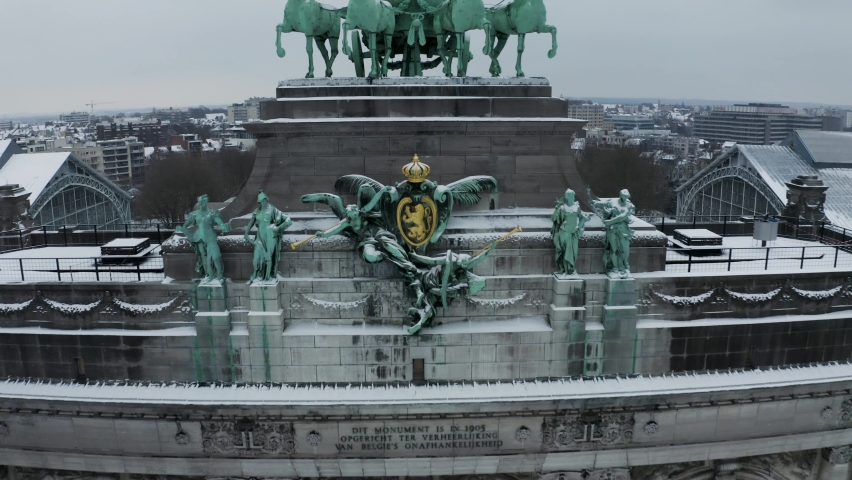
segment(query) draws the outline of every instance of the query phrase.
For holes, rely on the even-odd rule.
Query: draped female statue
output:
[[[551,232],[556,252],[556,262],[559,275],[572,275],[576,273],[576,263],[578,252],[579,240],[584,233],[585,225],[591,216],[581,210],[579,202],[575,201],[575,191],[567,189],[563,198],[558,199],[556,207],[552,215],[553,226]]]

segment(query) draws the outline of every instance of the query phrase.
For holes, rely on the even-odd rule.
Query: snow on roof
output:
[[[807,152],[816,164],[852,164],[852,133],[846,132],[834,132],[803,130],[798,130],[794,132],[801,140]]]
[[[34,202],[65,163],[71,154],[67,152],[59,153],[16,154],[12,156],[0,170],[0,184],[17,184],[31,192],[31,200]]]
[[[829,168],[817,169],[790,148],[783,146],[738,145],[737,149],[745,157],[782,203],[786,203],[786,196],[787,190],[786,183],[801,175],[816,175],[829,187],[825,204],[825,212],[831,222],[843,228],[852,229],[852,168]]]
[[[584,378],[529,382],[458,384],[415,386],[390,386],[354,385],[347,386],[243,385],[200,386],[196,384],[107,382],[86,385],[38,380],[7,380],[0,383],[0,398],[74,402],[88,402],[128,404],[189,405],[341,405],[441,404],[466,402],[495,403],[613,398],[659,397],[732,391],[745,391],[811,385],[816,386],[852,382],[852,364],[833,364],[735,372],[684,373],[659,376],[617,376],[613,378]]]
[[[819,175],[816,170],[790,148],[781,146],[751,145],[738,145],[737,149],[754,167],[762,178],[782,202],[786,203],[787,182],[795,178],[799,175]]]
[[[13,142],[13,140],[0,140],[0,156]]]

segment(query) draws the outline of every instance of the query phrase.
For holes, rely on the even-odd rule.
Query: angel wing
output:
[[[481,192],[496,192],[498,188],[498,181],[492,176],[472,176],[457,181],[445,186],[438,186],[434,194],[434,199],[439,206],[438,225],[431,239],[431,243],[437,243],[445,231],[455,205],[469,206],[476,205],[481,199]]]
[[[338,193],[354,195],[361,193],[361,198],[359,198],[359,205],[363,205],[371,201],[375,194],[384,188],[385,186],[379,182],[371,178],[361,175],[347,175],[339,178],[335,183],[335,189]],[[364,185],[368,185],[371,189],[360,189]]]
[[[321,203],[329,206],[335,215],[341,220],[347,217],[346,216],[345,205],[339,196],[333,194],[324,193],[314,194],[303,195],[300,200],[304,203]]]
[[[494,177],[488,176],[472,176],[457,181],[450,184],[445,187],[447,192],[453,196],[454,204],[466,206],[471,206],[477,204],[481,199],[480,193],[485,192],[485,193],[496,192],[498,189],[498,182]]]

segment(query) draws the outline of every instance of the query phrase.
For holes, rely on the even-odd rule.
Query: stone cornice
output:
[[[243,412],[248,407],[260,407],[266,412],[279,411],[269,417],[290,420],[326,420],[330,416],[351,419],[405,419],[460,417],[483,417],[551,415],[559,411],[567,414],[592,411],[614,413],[634,411],[662,411],[684,408],[772,402],[808,398],[828,398],[849,395],[852,390],[852,364],[825,365],[739,372],[711,372],[656,376],[619,376],[557,380],[548,382],[530,382],[432,385],[421,387],[407,385],[374,387],[369,386],[303,385],[232,385],[162,384],[146,382],[101,382],[82,385],[72,383],[19,380],[0,381],[0,413],[7,412],[56,415],[112,415],[138,418],[133,412],[136,408],[148,412],[151,418],[170,418],[177,407],[184,410],[183,418],[203,419],[228,417],[228,411]],[[342,403],[358,408],[360,415],[341,415],[335,412]],[[408,414],[409,407],[433,409],[434,414]],[[193,415],[186,415],[184,407],[193,406]],[[152,410],[163,412],[151,415]]]

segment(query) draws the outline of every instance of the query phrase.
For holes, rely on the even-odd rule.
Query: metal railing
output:
[[[675,229],[705,229],[722,236],[752,236],[754,220],[762,217],[738,216],[697,216],[644,216],[638,218],[655,226],[666,235],[673,235]],[[852,246],[852,230],[847,229],[827,222],[807,222],[798,218],[776,216],[771,217],[779,220],[779,229],[778,233],[780,237],[819,242],[830,245]]]
[[[121,224],[106,227],[94,225],[81,225],[57,227],[51,227],[45,226],[0,232],[0,252],[4,252],[51,246],[99,246],[119,238],[148,238],[153,244],[160,244],[174,233],[176,225],[160,224]]]
[[[0,283],[19,282],[47,282],[51,281],[68,282],[159,282],[165,279],[163,258],[158,256],[133,259],[133,263],[117,264],[104,264],[99,258],[0,258]]]
[[[839,269],[852,270],[852,254],[849,249],[839,245],[826,245],[822,246],[730,248],[721,246],[717,249],[708,247],[699,250],[668,248],[666,254],[666,272],[710,272],[767,271],[771,270],[786,271]]]

